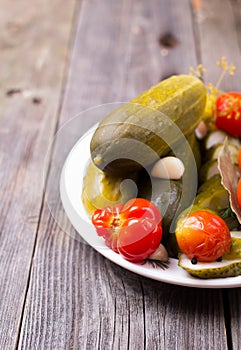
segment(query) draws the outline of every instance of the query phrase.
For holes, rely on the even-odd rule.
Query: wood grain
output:
[[[234,350],[240,349],[241,330],[240,326],[241,304],[241,299],[240,288],[236,288],[238,289],[228,291],[226,294],[226,303],[230,305],[229,315],[230,321],[230,337],[232,344]],[[239,49],[239,62],[241,57],[241,30],[240,32],[241,24],[241,5],[240,1],[233,0],[229,3],[231,3],[234,19],[234,23],[236,31],[235,32],[237,37],[237,41]],[[235,74],[234,78],[236,82],[236,86],[238,91],[241,89],[240,74]],[[240,62],[238,66],[240,68]]]
[[[201,8],[196,13],[195,19],[198,27],[200,46],[201,61],[206,69],[205,77],[206,83],[210,82],[215,85],[218,81],[221,73],[221,69],[217,67],[216,62],[220,60],[223,55],[228,61],[236,66],[235,76],[233,77],[228,74],[227,73],[219,88],[225,91],[235,90],[240,91],[241,87],[240,80],[241,71],[240,58],[241,54],[240,39],[240,35],[238,29],[238,23],[240,23],[240,2],[236,1],[236,6],[235,11],[231,4],[235,1],[223,0],[224,1],[215,0],[211,1],[203,0]]]
[[[236,350],[240,349],[240,337],[241,335],[240,326],[241,302],[240,288],[236,288],[238,289],[228,291],[226,295],[226,301],[230,306],[229,316],[230,318],[230,336],[232,343],[233,349]]]
[[[0,42],[1,58],[0,81],[0,166],[0,208],[1,212],[0,221],[0,325],[0,349],[13,349],[17,342],[28,282],[40,213],[43,194],[43,167],[49,141],[55,129],[58,106],[60,98],[71,28],[74,5],[74,1],[70,1],[63,9],[64,2],[60,0],[46,1],[35,1],[34,6],[27,0],[21,0],[13,4],[7,1],[1,2],[0,25],[1,38]],[[53,21],[59,24],[53,27]]]
[[[236,68],[235,74],[233,77],[227,74],[224,80],[219,87],[225,91],[240,91],[241,87],[240,79],[241,71],[240,59],[241,57],[241,36],[240,32],[241,14],[241,1],[210,1],[206,0],[201,2],[201,6],[195,14],[195,21],[199,34],[201,58],[203,64],[207,69],[205,76],[205,80],[214,84],[218,81],[220,74],[220,69],[217,68],[216,63],[222,56],[226,57],[228,62],[235,64]],[[241,333],[240,328],[240,289],[233,291],[227,291],[223,292],[223,297],[225,305],[226,319],[226,330],[229,347],[233,349],[239,349]]]
[[[147,88],[152,84],[173,73],[186,71],[189,66],[197,64],[192,25],[191,9],[189,1],[147,1],[122,0],[118,1],[106,0],[100,1],[84,1],[79,16],[79,22],[72,54],[71,63],[59,126],[65,125],[67,132],[62,131],[56,139],[47,186],[47,201],[44,205],[40,224],[29,289],[24,315],[19,345],[21,349],[163,349],[227,349],[224,312],[222,294],[220,290],[198,290],[174,286],[153,281],[131,273],[115,265],[103,257],[82,241],[74,238],[70,228],[63,216],[58,194],[54,189],[54,182],[58,182],[62,161],[72,143],[100,117],[94,113],[91,118],[85,118],[85,112],[69,124],[63,124],[85,109],[102,103],[128,99]],[[173,47],[159,46],[160,37],[169,32],[179,43]],[[60,223],[63,230],[56,224],[48,209],[49,202],[54,215]],[[67,126],[74,125],[74,129]]]

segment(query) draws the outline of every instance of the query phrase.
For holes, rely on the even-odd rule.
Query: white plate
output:
[[[228,288],[241,287],[241,276],[225,278],[209,279],[202,280],[191,276],[184,270],[177,265],[177,260],[171,258],[170,263],[168,268],[164,270],[159,267],[154,267],[148,264],[135,264],[127,261],[118,254],[106,247],[102,238],[97,236],[95,229],[86,213],[81,200],[81,194],[82,190],[83,178],[87,164],[90,158],[90,152],[89,147],[91,138],[96,127],[95,125],[82,137],[79,140],[72,149],[67,158],[61,173],[60,188],[60,193],[63,206],[73,226],[84,240],[101,254],[110,260],[126,269],[143,276],[156,280],[172,284],[200,288]]]

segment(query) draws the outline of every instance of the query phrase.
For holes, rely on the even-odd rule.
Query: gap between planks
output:
[[[73,43],[75,39],[78,21],[78,17],[81,9],[82,1],[75,0],[75,2],[72,19],[71,20],[72,23],[69,38],[66,46],[70,54],[66,56],[64,64],[63,77],[61,83],[61,89],[59,99],[59,103],[57,109],[57,115],[56,122],[54,130],[54,134],[57,132],[59,123],[60,114],[62,107],[63,103],[63,99],[68,78],[69,65],[71,58],[71,51],[73,47]],[[38,220],[34,242],[29,271],[26,287],[19,324],[18,331],[16,338],[16,343],[14,347],[17,350],[19,343],[21,334],[22,326],[22,322],[24,317],[25,307],[29,289],[32,272],[33,263],[34,255],[35,255],[37,239],[41,220],[45,201],[45,192],[48,180],[48,178],[51,166],[51,158],[53,153],[54,145],[54,141],[51,145],[51,148],[49,152],[49,156],[46,173],[46,177],[44,180],[42,200],[41,203]]]

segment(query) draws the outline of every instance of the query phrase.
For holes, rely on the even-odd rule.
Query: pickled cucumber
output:
[[[170,232],[170,227],[174,218],[177,213],[181,199],[182,193],[182,180],[167,180],[155,178],[152,178],[145,169],[143,169],[139,178],[138,183],[138,196],[149,200],[157,206],[162,216],[163,237],[162,242],[165,246],[168,252],[169,256],[176,257],[178,252],[178,247],[176,242],[175,233]]]
[[[204,160],[205,162],[208,161],[218,159],[218,157],[220,153],[223,148],[223,144],[217,144],[209,149],[205,154],[204,156]],[[232,156],[232,159],[235,164],[237,164],[239,148],[236,145],[230,144],[228,146],[230,152]]]
[[[166,155],[175,143],[179,141],[181,137],[190,135],[194,130],[201,118],[205,107],[206,97],[206,89],[202,82],[197,78],[190,75],[181,75],[168,78],[128,103],[110,113],[102,120],[94,134],[91,141],[91,156],[95,165],[106,172],[117,175],[130,173],[154,163],[158,158]]]
[[[230,207],[229,195],[227,191],[223,186],[221,182],[221,178],[220,174],[216,174],[208,180],[201,185],[198,189],[197,195],[194,200],[193,203],[182,212],[179,217],[184,217],[190,213],[201,209],[210,210],[217,213],[226,223],[230,230],[239,229],[240,225],[237,219],[235,214],[233,212]]]
[[[104,207],[109,205],[112,206],[119,203],[124,203],[128,200],[137,196],[137,188],[136,184],[137,178],[137,174],[133,174],[130,178],[126,179],[124,178],[111,176],[99,170],[91,161],[86,170],[83,182],[82,196],[82,200],[87,213],[91,216],[95,209]]]
[[[218,163],[217,159],[212,159],[204,163],[201,167],[199,174],[199,180],[200,184],[201,184],[207,181],[212,177],[217,174],[219,174]]]
[[[231,232],[231,236],[232,240],[231,248],[229,253],[226,253],[221,261],[207,262],[197,262],[196,264],[192,264],[191,260],[185,254],[181,254],[178,261],[178,265],[187,271],[192,275],[203,279],[208,278],[220,278],[231,277],[241,275],[241,234],[239,233]]]

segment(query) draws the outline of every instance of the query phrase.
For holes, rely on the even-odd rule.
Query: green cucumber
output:
[[[154,178],[150,178],[147,173],[142,173],[139,178],[138,185],[138,196],[149,200],[157,206],[161,213],[163,217],[163,223],[162,221],[164,231],[169,235],[169,228],[172,221],[176,213],[178,208],[182,193],[182,180],[169,180]]]
[[[207,151],[204,156],[204,161],[206,162],[212,160],[218,159],[219,155],[223,148],[223,144],[218,144],[212,147],[208,150]],[[228,147],[230,152],[234,163],[237,164],[238,160],[238,157],[239,147],[230,143],[229,142]]]
[[[221,182],[221,177],[219,173],[213,176],[199,187],[197,194],[192,204],[183,211],[178,217],[181,218],[186,216],[191,213],[201,209],[210,210],[214,212],[220,216],[225,221],[228,226],[230,230],[240,229],[240,225],[236,217],[236,216],[230,208],[229,195],[227,191],[223,186]]]
[[[160,157],[166,156],[177,142],[191,134],[201,119],[205,107],[206,97],[206,89],[202,82],[197,78],[190,75],[177,75],[164,80],[139,96],[108,114],[100,123],[92,138],[90,147],[92,160],[97,167],[106,172],[119,175],[133,172],[142,167],[146,167],[154,162]]]
[[[138,185],[138,196],[150,200],[157,207],[162,215],[162,219],[163,235],[162,242],[166,248],[169,256],[176,257],[178,253],[178,248],[176,240],[175,233],[170,232],[170,228],[174,218],[178,212],[179,206],[181,200],[182,194],[182,180],[167,180],[155,178],[151,178],[147,172],[144,169],[139,176]]]
[[[131,178],[127,179],[120,177],[116,177],[105,173],[100,170],[91,162],[90,162],[87,167],[83,181],[82,196],[82,201],[86,211],[90,217],[97,208],[101,208],[107,206],[112,206],[120,203],[124,203],[131,198],[136,197],[137,193],[137,186],[136,184],[137,174],[133,174]]]
[[[218,167],[218,163],[217,159],[211,159],[202,165],[199,174],[199,180],[200,184],[201,184],[207,181],[213,177],[213,176],[218,174],[220,173]]]
[[[194,276],[205,279],[210,278],[219,278],[232,277],[236,276],[241,275],[241,237],[240,233],[236,233],[232,232],[231,234],[232,242],[231,248],[229,253],[226,253],[221,261],[207,262],[198,262],[194,265],[191,261],[185,254],[180,254],[178,262],[178,265]]]

